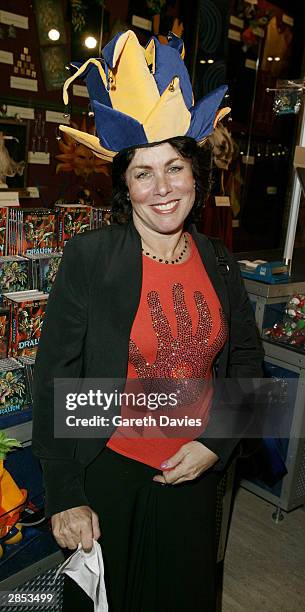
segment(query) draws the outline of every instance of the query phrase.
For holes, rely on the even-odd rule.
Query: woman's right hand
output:
[[[60,547],[64,548],[73,549],[77,548],[80,542],[85,552],[89,552],[92,548],[93,544],[93,539],[98,540],[101,535],[98,516],[89,506],[79,506],[54,514],[51,518],[52,531],[55,538]]]

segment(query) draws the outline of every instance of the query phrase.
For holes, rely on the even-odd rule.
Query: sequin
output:
[[[194,384],[194,379],[198,381],[205,379],[210,368],[217,354],[222,347],[227,336],[227,324],[222,310],[220,307],[220,328],[215,338],[211,340],[212,330],[212,316],[204,295],[199,291],[194,292],[194,298],[198,314],[198,324],[195,333],[193,333],[192,320],[186,305],[183,287],[180,283],[173,284],[172,293],[173,304],[177,325],[177,337],[173,337],[170,325],[161,305],[159,294],[155,291],[151,291],[146,295],[153,327],[157,338],[157,352],[154,364],[148,364],[133,340],[129,341],[129,361],[134,367],[138,376],[145,384],[146,389],[157,391],[158,387],[162,387],[163,392],[169,391],[165,381],[175,381],[175,385],[180,387],[182,379],[188,379],[191,383],[186,387],[182,384],[179,405],[192,403],[198,399],[200,393],[199,384]],[[159,386],[157,380],[161,381]]]

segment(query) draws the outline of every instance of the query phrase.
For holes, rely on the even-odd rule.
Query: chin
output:
[[[175,223],[171,223],[156,225],[154,227],[155,231],[156,231],[162,234],[172,234],[178,232],[182,227],[183,229],[184,221],[179,222]]]

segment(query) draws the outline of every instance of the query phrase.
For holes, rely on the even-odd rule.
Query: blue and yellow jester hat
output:
[[[224,85],[209,93],[194,105],[194,100],[189,75],[183,61],[184,53],[183,41],[171,32],[168,37],[168,45],[161,44],[156,37],[152,37],[145,48],[141,46],[134,32],[129,30],[118,34],[105,46],[102,53],[103,58],[91,58],[83,64],[71,64],[78,70],[65,82],[63,93],[64,103],[68,104],[68,87],[77,78],[81,77],[85,80],[94,114],[97,137],[61,124],[60,129],[80,143],[90,148],[98,157],[111,162],[116,153],[127,148],[163,141],[176,136],[188,136],[193,138],[200,144],[211,134],[218,121],[229,112],[229,107],[218,110],[227,89]]]

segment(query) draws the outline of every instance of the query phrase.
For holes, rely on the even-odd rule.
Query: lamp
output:
[[[59,40],[60,36],[60,32],[57,29],[53,28],[49,30],[48,35],[49,39],[53,41],[55,41]]]
[[[94,49],[97,45],[97,41],[95,37],[91,36],[87,36],[84,42],[85,46],[89,49]]]

